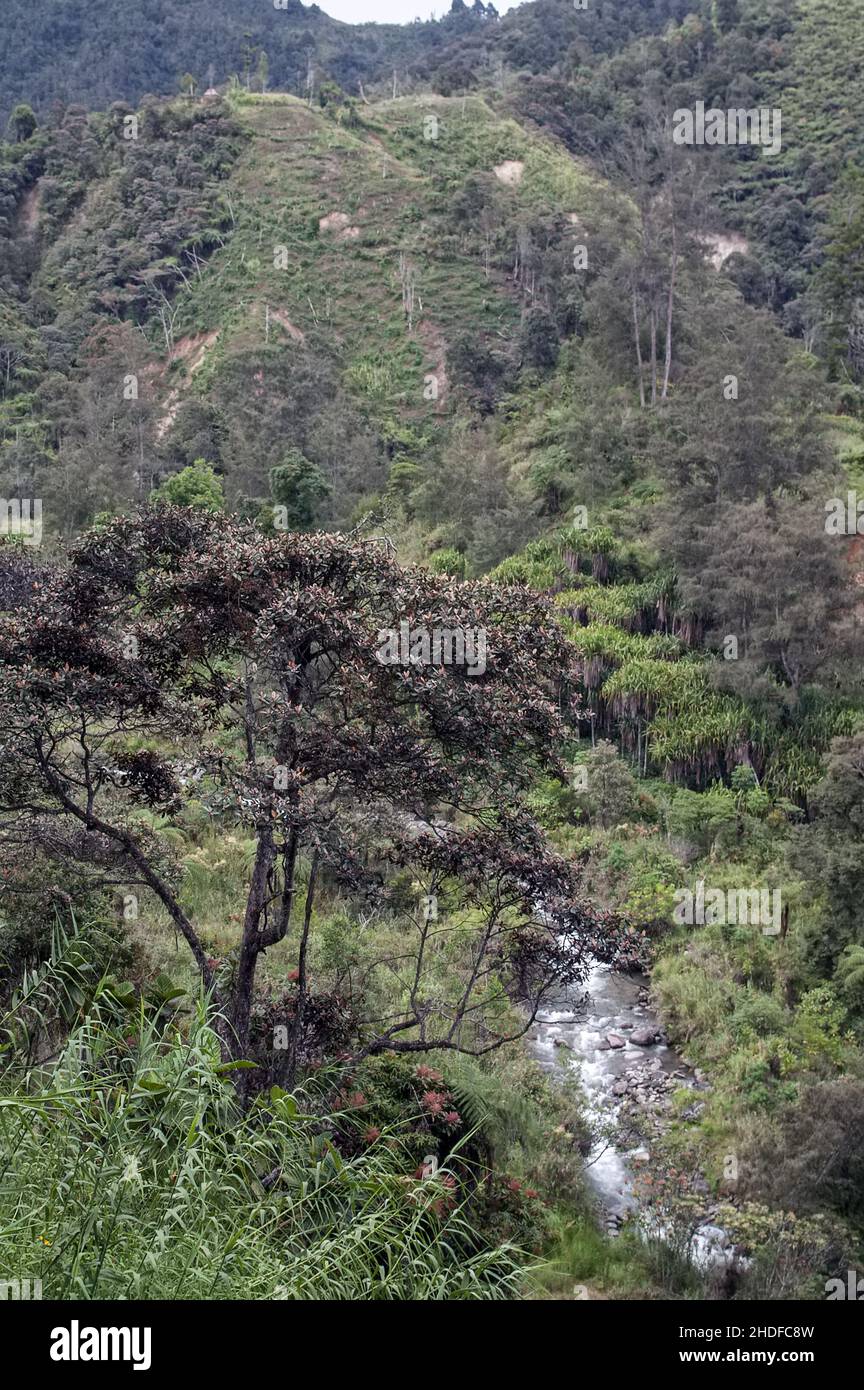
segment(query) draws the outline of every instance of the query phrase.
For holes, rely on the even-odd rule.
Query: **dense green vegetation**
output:
[[[653,0],[625,6],[538,0],[506,15],[458,3],[441,22],[400,27],[340,26],[315,6],[153,1],[134,11],[134,43],[115,4],[6,3],[0,157],[0,492],[5,510],[40,500],[41,547],[23,528],[0,548],[0,1268],[45,1280],[54,1297],[434,1299],[620,1297],[821,1297],[826,1278],[861,1259],[864,1124],[864,694],[861,683],[861,528],[825,526],[832,501],[864,487],[864,152],[857,71],[864,51],[864,0]],[[555,989],[580,984],[589,954],[648,974],[660,1025],[704,1081],[673,1092],[661,1126],[625,1107],[618,1141],[648,1150],[636,1218],[612,1239],[600,1230],[587,1165],[598,1124],[565,1053],[550,1077],[520,1041]],[[697,103],[782,109],[783,150],[673,146],[671,112]],[[375,644],[405,621],[488,634],[481,680],[452,665],[381,665]],[[776,924],[680,916],[682,898],[779,893]],[[693,1263],[691,1236],[709,1208],[749,1260],[721,1273]]]
[[[310,77],[315,86],[334,81],[355,97],[363,83],[375,90],[409,89],[433,78],[441,91],[473,80],[476,69],[502,62],[543,72],[577,41],[603,52],[619,46],[635,35],[662,29],[669,18],[682,19],[688,12],[687,0],[644,0],[621,9],[591,6],[578,15],[566,0],[543,0],[499,21],[493,2],[454,0],[450,12],[437,22],[404,25],[346,24],[334,21],[317,6],[290,0],[261,4],[256,0],[145,0],[132,19],[107,0],[50,0],[35,10],[10,0],[4,15],[4,43],[0,77],[0,119],[4,124],[13,105],[23,99],[44,111],[54,99],[102,107],[119,98],[136,101],[149,92],[161,95],[176,91],[188,76],[201,91],[236,74],[245,84],[306,95]]]

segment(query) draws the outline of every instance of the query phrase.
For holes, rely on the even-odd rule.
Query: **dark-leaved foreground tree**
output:
[[[413,882],[398,939],[405,986],[386,1018],[358,1018],[354,1054],[443,1048],[483,1052],[523,1032],[556,985],[581,978],[591,954],[628,961],[640,947],[625,925],[583,904],[574,867],[551,853],[523,806],[536,767],[556,772],[566,737],[570,651],[545,602],[522,589],[453,581],[397,565],[383,542],[320,534],[266,537],[253,526],[200,510],[163,507],[116,519],[86,534],[63,565],[34,569],[29,586],[17,576],[0,613],[0,866],[7,891],[14,891],[16,867],[38,855],[89,882],[142,887],[155,895],[187,942],[211,996],[226,1060],[248,1058],[257,967],[262,954],[288,938],[299,965],[282,1076],[294,1081],[315,1002],[308,950],[321,883],[339,883],[368,916],[396,912],[389,884]],[[184,905],[182,870],[170,836],[157,830],[180,817],[191,788],[219,824],[245,827],[256,845],[230,977],[215,976],[193,914]],[[469,664],[382,662],[383,633],[407,631],[410,640],[458,630],[485,634],[486,656]],[[452,909],[435,914],[438,897]]]

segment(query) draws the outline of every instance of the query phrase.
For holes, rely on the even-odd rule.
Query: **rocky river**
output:
[[[528,1046],[543,1067],[553,1073],[563,1066],[577,1066],[597,1141],[586,1159],[586,1177],[595,1195],[603,1222],[612,1233],[639,1210],[633,1184],[636,1167],[651,1164],[651,1142],[668,1126],[672,1092],[684,1087],[693,1091],[692,1107],[685,1108],[685,1116],[697,1118],[709,1082],[671,1047],[650,1004],[645,978],[621,973],[596,963],[584,985],[567,992],[545,1008],[529,1034]],[[727,1234],[710,1220],[710,1202],[706,1183],[706,1217],[694,1234],[692,1248],[693,1260],[702,1266],[728,1263],[735,1255]],[[633,1142],[633,1131],[642,1136],[642,1142]]]

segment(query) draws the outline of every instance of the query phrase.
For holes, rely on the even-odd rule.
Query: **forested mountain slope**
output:
[[[9,353],[6,410],[15,431],[14,470],[36,468],[42,483],[56,475],[55,450],[71,457],[79,431],[89,464],[73,486],[81,505],[99,510],[122,496],[146,495],[160,474],[203,454],[222,468],[234,501],[266,493],[267,474],[289,442],[308,448],[326,473],[342,520],[349,518],[358,494],[382,487],[393,455],[438,447],[457,406],[453,395],[464,378],[467,410],[483,413],[547,322],[573,318],[577,281],[562,295],[554,277],[567,275],[575,220],[597,207],[602,184],[561,150],[493,111],[482,98],[399,100],[367,109],[347,122],[290,96],[241,97],[233,115],[219,105],[179,102],[164,111],[147,110],[139,141],[123,142],[120,113],[103,122],[70,117],[34,158],[44,175],[18,165],[22,188],[9,218],[6,314],[16,323],[21,352]],[[136,428],[104,436],[115,476],[93,467],[95,441],[74,401],[76,390],[92,391],[97,362],[106,373],[119,354],[140,373],[139,394],[128,406]],[[61,445],[54,402],[43,393],[62,376],[73,395]],[[257,363],[268,375],[254,427],[245,423]],[[101,478],[108,490],[88,503],[82,490]],[[525,319],[530,296],[546,307]]]
[[[44,498],[46,531],[67,538],[94,516],[143,499],[170,475],[202,458],[217,471],[230,508],[253,517],[286,495],[298,525],[350,526],[369,510],[397,517],[403,554],[480,574],[585,512],[592,530],[611,523],[624,547],[651,537],[656,572],[676,570],[683,626],[698,637],[746,628],[751,649],[734,671],[743,694],[754,693],[767,665],[797,692],[818,675],[831,687],[846,659],[849,603],[845,549],[825,536],[820,498],[839,489],[837,442],[854,468],[857,444],[854,338],[842,345],[831,295],[836,280],[830,245],[818,277],[799,296],[818,316],[806,345],[781,333],[782,310],[739,291],[758,276],[742,236],[726,225],[707,151],[680,151],[675,157],[647,103],[645,128],[619,135],[615,166],[578,154],[519,108],[518,92],[409,97],[358,106],[335,93],[312,105],[288,94],[234,91],[226,101],[192,97],[89,117],[72,110],[7,148],[2,486]],[[747,546],[765,505],[780,507],[770,529],[783,573],[801,572],[783,607],[798,616],[785,635],[771,632],[776,594],[742,592],[729,546],[714,560],[717,535],[740,532]],[[846,384],[831,385],[810,346],[843,368]],[[726,740],[745,737],[728,704]],[[676,522],[684,506],[700,523],[685,534]],[[621,560],[634,578],[649,557]]]
[[[108,0],[47,0],[37,8],[18,0],[5,0],[0,45],[0,123],[19,99],[43,109],[54,99],[98,108],[118,99],[137,101],[147,92],[165,96],[176,90],[181,77],[189,71],[202,83],[225,83],[233,72],[250,82],[264,79],[274,88],[303,94],[311,72],[315,82],[330,78],[356,96],[359,83],[408,83],[441,69],[446,83],[458,81],[476,65],[500,61],[546,71],[577,39],[606,50],[620,46],[632,35],[661,28],[668,18],[681,19],[688,11],[686,0],[642,0],[626,6],[591,6],[580,15],[567,0],[541,0],[499,20],[493,5],[456,3],[441,21],[406,25],[346,24],[331,19],[319,6],[295,0],[146,0],[129,12]]]

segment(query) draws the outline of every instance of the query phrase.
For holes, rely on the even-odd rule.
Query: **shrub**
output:
[[[762,1037],[783,1033],[787,1028],[790,1016],[781,1001],[770,995],[748,990],[736,1007],[731,1022],[732,1030],[736,1035],[751,1034]]]
[[[864,1081],[850,1076],[808,1084],[793,1107],[779,1120],[779,1125],[766,1132],[755,1131],[741,1161],[747,1191],[775,1204],[785,1203],[804,1213],[830,1209],[859,1223],[864,1215]]]
[[[225,504],[222,481],[216,474],[211,464],[199,458],[192,464],[166,480],[152,495],[152,500],[177,506],[202,508],[211,511],[223,511]]]
[[[429,558],[429,566],[433,573],[441,575],[448,575],[458,579],[463,579],[465,574],[465,557],[457,550],[451,547],[447,547],[434,552]]]
[[[845,1272],[852,1257],[849,1235],[837,1221],[824,1216],[800,1219],[792,1212],[772,1209],[756,1203],[746,1203],[741,1206],[721,1207],[716,1218],[729,1233],[750,1264],[741,1277],[740,1296],[746,1299],[779,1300],[824,1297],[825,1278],[841,1269]]]

